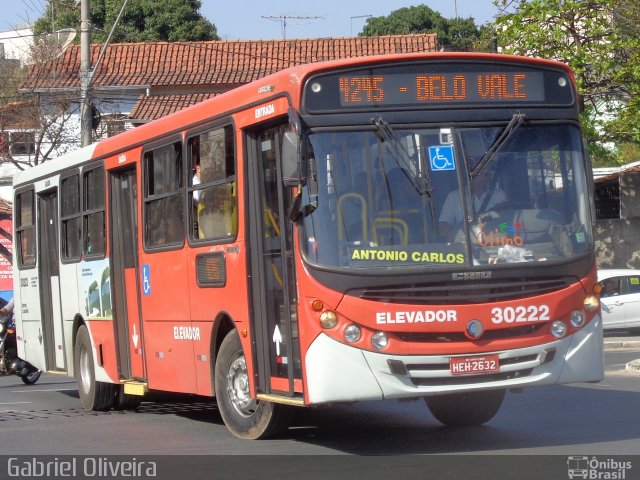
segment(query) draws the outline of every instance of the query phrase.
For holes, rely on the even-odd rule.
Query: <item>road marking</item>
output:
[[[11,393],[22,393],[41,392],[56,392],[73,391],[77,391],[77,388],[71,388],[73,389],[65,388],[63,389],[39,389],[19,390],[11,391]]]

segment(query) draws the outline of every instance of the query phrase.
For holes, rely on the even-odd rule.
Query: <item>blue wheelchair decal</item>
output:
[[[150,295],[151,293],[150,278],[150,266],[147,264],[143,264],[142,267],[142,272],[143,294],[146,295]]]
[[[451,171],[456,169],[453,146],[449,145],[438,145],[429,147],[429,154],[431,169],[433,171]]]

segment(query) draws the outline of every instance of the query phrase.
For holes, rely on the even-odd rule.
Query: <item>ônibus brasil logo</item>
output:
[[[609,458],[603,458],[584,456],[569,456],[567,460],[568,475],[569,479],[579,478],[586,480],[626,480],[627,470],[632,469],[632,462]]]

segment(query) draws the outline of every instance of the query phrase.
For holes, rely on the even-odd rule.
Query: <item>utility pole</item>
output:
[[[316,19],[321,19],[325,17],[319,16],[292,16],[282,15],[280,16],[261,16],[261,18],[280,22],[282,30],[283,40],[286,39],[286,31],[287,19],[299,19],[303,20]]]
[[[92,144],[92,114],[90,88],[91,64],[91,29],[90,0],[81,0],[81,23],[80,27],[81,33],[80,37],[81,49],[81,65],[80,69],[81,99],[80,111],[81,117],[81,143],[82,147]]]

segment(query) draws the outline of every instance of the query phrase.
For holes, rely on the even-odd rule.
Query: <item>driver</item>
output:
[[[489,189],[493,174],[491,169],[487,167],[482,170],[472,181],[472,187],[475,213],[478,214],[488,211],[507,201],[504,191],[497,186],[492,190]],[[462,224],[464,219],[460,191],[454,190],[447,195],[439,219],[438,232],[441,237],[447,238],[451,237],[455,227]]]

